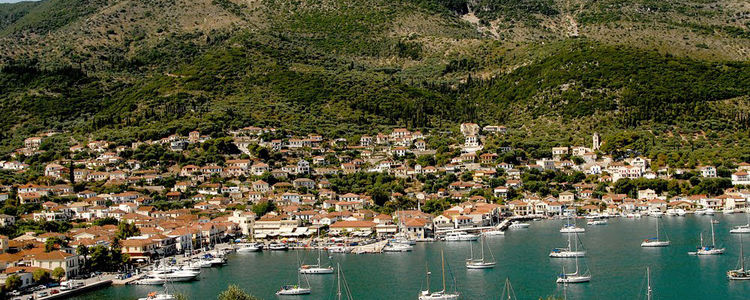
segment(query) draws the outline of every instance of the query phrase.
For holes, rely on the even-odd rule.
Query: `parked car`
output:
[[[52,295],[60,293],[61,292],[57,289],[54,289],[50,291],[51,296]]]
[[[36,292],[36,297],[38,298],[42,297],[46,297],[50,295],[49,294],[47,291],[41,291],[37,293]]]

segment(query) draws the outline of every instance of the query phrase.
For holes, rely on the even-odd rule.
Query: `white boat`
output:
[[[271,243],[270,245],[269,243],[268,249],[274,251],[284,251],[288,250],[288,246],[286,244],[282,243]]]
[[[489,229],[491,230],[486,230],[481,233],[483,237],[484,236],[498,236],[505,235],[505,232],[501,230],[497,229]]]
[[[382,251],[387,252],[409,252],[413,250],[413,246],[406,244],[394,243],[392,244],[390,243],[384,246]]]
[[[697,209],[699,210],[695,210],[694,213],[696,215],[704,215],[706,214],[706,210],[702,209]]]
[[[327,248],[330,253],[347,253],[351,252],[351,249],[350,249],[345,246],[333,246]]]
[[[341,275],[343,273],[339,264],[337,262],[337,268],[336,266],[337,274],[337,282],[336,299],[339,300],[345,299],[349,300],[353,300],[353,298],[351,292],[347,283],[346,282],[345,277]]]
[[[427,290],[421,291],[418,297],[419,300],[451,300],[460,298],[458,292],[448,292],[446,288],[445,275],[445,264],[444,255],[442,251],[441,252],[442,279],[442,285],[443,289],[440,291],[430,292],[430,282],[429,284],[430,273],[428,270],[427,275]]]
[[[479,239],[478,235],[461,232],[448,232],[445,237],[445,241],[475,241]]]
[[[694,255],[720,255],[725,252],[725,248],[716,248],[714,229],[713,223],[711,223],[712,243],[711,245],[703,245],[703,241],[702,232],[700,235],[700,245],[695,252],[690,252],[687,254]]]
[[[576,266],[576,271],[573,273],[565,273],[564,265],[562,273],[558,275],[556,282],[565,284],[568,283],[583,283],[591,281],[591,276],[588,270],[582,274],[578,273],[580,272],[578,263],[578,259],[577,257],[575,262]]]
[[[262,250],[262,246],[260,244],[256,243],[250,243],[246,244],[240,244],[238,249],[237,250],[238,253],[246,253],[257,252],[261,250]]]
[[[688,213],[683,209],[676,209],[676,214],[679,216],[684,216]]]
[[[641,247],[665,247],[670,245],[670,241],[668,239],[666,240],[660,240],[659,231],[659,225],[660,221],[656,221],[656,237],[654,238],[650,238],[645,240],[641,243]]]
[[[573,246],[572,239],[572,235],[568,235],[568,243],[567,247],[559,248],[554,249],[550,252],[549,257],[558,258],[567,258],[584,257],[586,252],[584,251],[578,250],[578,236],[576,233],[575,238],[576,236],[575,246]]]
[[[390,241],[392,243],[404,244],[409,245],[416,245],[416,241],[415,240],[411,240],[403,236],[400,236],[395,238]]]
[[[677,213],[675,209],[667,209],[665,215],[668,216],[677,216]]]
[[[306,288],[295,285],[284,285],[280,290],[276,292],[276,295],[282,296],[285,295],[306,295],[311,293],[311,289],[310,288]]]
[[[167,281],[163,278],[146,277],[139,280],[133,282],[134,284],[143,285],[161,285],[166,283]]]
[[[212,266],[218,266],[225,265],[227,262],[225,258],[220,256],[218,256],[208,259]]]
[[[317,264],[311,265],[302,265],[299,269],[299,273],[304,274],[332,274],[334,270],[331,266],[326,267],[322,266],[321,261],[321,252],[319,249],[318,253]]]
[[[297,276],[298,281],[296,285],[283,285],[280,290],[276,291],[276,295],[305,295],[311,293],[311,289],[306,277],[305,278],[306,284],[307,282],[307,287],[302,286],[301,281],[302,283],[302,276],[304,275],[298,273]]]
[[[735,211],[730,209],[726,209],[721,212],[724,214],[733,214],[734,212]]]
[[[608,223],[609,222],[605,219],[598,219],[594,220],[591,220],[587,222],[587,225],[607,225]]]
[[[181,282],[195,280],[199,272],[198,273],[191,271],[183,270],[178,271],[171,271],[158,274],[152,274],[148,276],[157,279],[163,279],[169,282]]]
[[[491,250],[489,251],[491,258],[490,260],[485,260],[485,253],[484,248],[485,241],[483,237],[480,244],[481,250],[481,255],[478,259],[473,257],[473,245],[470,245],[470,258],[466,260],[466,265],[467,269],[485,269],[494,268],[496,264],[493,254]]]
[[[210,259],[205,259],[205,258],[196,262],[195,264],[199,265],[202,268],[209,268],[213,266],[213,265]]]
[[[581,228],[576,226],[575,224],[571,224],[570,222],[570,218],[568,218],[567,224],[564,225],[560,230],[561,233],[581,233],[585,232],[585,228]]]
[[[530,224],[526,223],[518,222],[514,222],[507,228],[517,229],[521,229],[530,227]]]
[[[172,295],[165,293],[160,293],[152,292],[147,295],[147,297],[140,298],[137,300],[171,300],[176,299],[176,297]]]
[[[705,214],[708,215],[713,215],[715,214],[715,210],[710,208],[709,208],[705,210]]]
[[[727,275],[728,279],[733,280],[750,280],[750,270],[746,270],[745,268],[744,253],[744,249],[742,240],[742,236],[740,236],[740,251],[738,265],[737,269],[727,271]]]
[[[746,212],[747,220],[748,223],[744,225],[740,225],[733,227],[734,228],[730,230],[730,233],[742,233],[742,234],[746,233],[750,233],[750,212]]]
[[[658,210],[653,210],[648,212],[648,215],[655,218],[661,218],[664,214],[664,213]]]

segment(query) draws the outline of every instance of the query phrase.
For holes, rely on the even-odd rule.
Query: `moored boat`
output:
[[[461,232],[448,232],[445,237],[445,241],[475,241],[479,239],[478,235]]]
[[[742,236],[740,236],[740,251],[738,265],[737,269],[727,271],[727,275],[728,279],[733,280],[750,280],[750,270],[746,270],[745,268],[744,253],[744,249],[742,240]]]

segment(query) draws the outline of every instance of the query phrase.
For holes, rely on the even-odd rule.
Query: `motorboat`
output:
[[[257,252],[261,250],[262,250],[262,245],[257,243],[250,243],[246,244],[240,244],[236,251],[239,253],[246,253]]]
[[[162,293],[152,292],[147,295],[147,297],[140,298],[137,300],[171,300],[176,299],[176,297],[170,294],[166,293]]]
[[[683,209],[676,209],[676,211],[675,211],[678,217],[679,216],[684,216],[688,213]]]
[[[715,210],[710,208],[709,208],[705,210],[705,214],[708,215],[713,215],[715,214]]]
[[[302,265],[299,269],[299,273],[302,274],[332,274],[334,270],[333,267],[329,266],[326,267],[322,266],[321,259],[321,252],[319,249],[318,253],[317,264],[311,265]]]
[[[499,229],[495,228],[496,229],[491,229],[483,231],[481,233],[482,236],[498,236],[505,235],[505,232]]]
[[[289,249],[289,248],[286,244],[282,243],[271,243],[270,245],[269,243],[268,249],[274,251],[285,251]]]
[[[461,232],[448,232],[445,237],[445,241],[475,241],[479,239],[478,235]]]
[[[587,225],[607,225],[608,223],[609,222],[605,219],[595,219],[587,222]]]
[[[508,228],[515,229],[521,229],[530,227],[530,224],[526,223],[518,222],[513,222],[512,224],[508,226]]]
[[[656,237],[654,238],[645,239],[641,244],[641,247],[665,247],[670,245],[670,241],[668,239],[666,240],[661,240],[659,234],[659,225],[660,221],[656,221]]]
[[[578,236],[576,233],[575,238],[576,236],[575,246],[573,245],[572,238],[573,235],[568,235],[568,243],[567,247],[561,248],[555,248],[550,252],[549,257],[558,258],[567,258],[584,257],[586,252],[578,249]]]
[[[695,210],[694,213],[696,215],[704,215],[706,214],[706,210],[702,209],[697,209],[699,210]]]
[[[328,251],[331,253],[347,253],[351,252],[351,248],[350,250],[348,247],[340,245],[335,246],[329,247],[328,246]]]
[[[413,250],[413,246],[407,244],[393,243],[388,243],[383,247],[382,251],[385,252],[408,252]]]
[[[137,280],[133,282],[134,284],[143,285],[161,285],[166,284],[167,280],[163,278],[159,278],[149,277],[147,275],[147,277]]]

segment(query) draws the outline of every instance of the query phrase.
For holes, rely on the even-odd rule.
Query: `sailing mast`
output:
[[[445,275],[444,257],[444,254],[442,250],[441,251],[441,260],[442,274],[442,278],[443,290],[441,291],[445,292],[447,289],[446,290]]]
[[[716,245],[715,241],[714,226],[712,221],[711,223],[712,239],[712,246],[716,247],[714,246]]]
[[[650,283],[650,267],[647,267],[647,300],[651,300],[652,298],[652,291]]]
[[[340,266],[338,262],[337,265],[337,296],[338,300],[341,300],[342,298],[341,287],[340,268]]]

